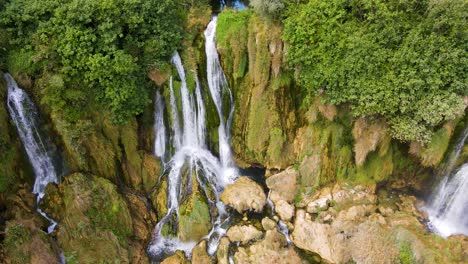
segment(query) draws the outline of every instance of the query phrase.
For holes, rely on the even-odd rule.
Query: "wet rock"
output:
[[[267,231],[270,230],[272,230],[276,228],[276,222],[267,217],[266,217],[264,218],[263,218],[261,222],[262,224],[263,229]]]
[[[230,242],[228,238],[224,237],[220,239],[220,241],[217,252],[216,253],[218,264],[229,264],[229,250]]]
[[[292,218],[294,216],[295,210],[294,206],[290,205],[290,204],[283,200],[279,200],[275,205],[275,210],[279,217],[284,221],[289,222]]]
[[[203,237],[208,234],[211,228],[211,219],[209,209],[206,203],[202,198],[200,192],[195,192],[189,200],[180,206],[179,211],[180,217],[178,234],[179,238],[183,241],[199,241]]]
[[[235,209],[240,213],[246,211],[250,211],[261,212],[266,204],[266,197],[261,186],[251,180],[247,177],[241,177],[232,184],[227,186],[223,192],[220,197],[223,203],[227,204]]]
[[[227,236],[231,242],[240,242],[245,245],[246,244],[253,240],[257,240],[261,238],[263,234],[261,231],[257,230],[254,226],[250,225],[246,225],[242,226],[234,226],[230,228],[227,232]]]
[[[265,240],[255,243],[247,248],[239,247],[237,251],[234,256],[234,263],[250,263],[254,264],[275,263],[284,263],[289,264],[306,263],[295,251],[292,247],[288,247],[284,236],[279,233],[275,230],[270,230],[266,232]]]
[[[284,171],[269,177],[266,180],[267,187],[270,189],[270,199],[274,202],[281,200],[285,200],[289,203],[293,202],[297,195],[299,188],[298,179],[299,173],[295,169],[290,167]]]
[[[198,245],[193,248],[192,253],[192,259],[191,263],[194,264],[205,264],[214,263],[214,261],[208,254],[206,248],[206,241],[204,240],[202,240]]]
[[[188,264],[190,263],[187,259],[182,251],[177,251],[175,254],[165,259],[160,263],[162,264]]]

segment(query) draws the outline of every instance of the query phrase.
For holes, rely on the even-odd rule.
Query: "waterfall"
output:
[[[40,200],[45,196],[45,189],[48,183],[53,182],[58,184],[58,177],[56,168],[54,164],[53,155],[55,148],[52,144],[44,140],[40,132],[38,121],[38,113],[34,104],[24,90],[20,89],[11,75],[7,73],[4,75],[8,89],[7,104],[10,115],[16,126],[17,130],[35,174],[35,180],[33,189],[33,193],[37,195],[37,210],[40,214],[51,222],[51,224],[48,229],[49,233],[53,231],[57,223],[40,210],[39,205]]]
[[[212,229],[204,238],[208,241],[208,254],[214,254],[221,238],[226,232],[225,226],[231,220],[218,196],[226,185],[230,183],[237,177],[237,170],[231,156],[231,150],[229,145],[230,137],[229,133],[234,109],[232,94],[228,86],[218,58],[214,36],[217,18],[213,18],[205,32],[206,39],[207,67],[207,77],[210,94],[221,122],[218,130],[219,146],[219,159],[210,152],[206,143],[206,112],[202,89],[198,76],[194,74],[195,84],[194,91],[190,91],[187,84],[186,73],[179,54],[175,52],[171,61],[177,72],[180,82],[179,93],[176,93],[175,81],[172,75],[169,82],[171,133],[173,148],[172,156],[166,165],[166,175],[168,184],[167,193],[167,212],[157,224],[153,232],[153,238],[148,248],[148,253],[157,261],[173,253],[177,250],[182,250],[189,256],[197,241],[190,241],[182,242],[176,237],[164,237],[161,232],[164,225],[171,223],[177,225],[179,214],[179,205],[184,196],[186,189],[191,189],[191,177],[195,177],[207,199],[210,206]],[[156,96],[155,121],[155,130],[158,131],[155,140],[155,154],[159,157],[163,156],[162,151],[163,134],[164,106],[160,96],[157,92]],[[229,96],[228,117],[225,121],[222,100],[224,94]],[[180,107],[175,95],[180,95]]]
[[[230,128],[232,121],[234,110],[234,106],[232,93],[227,84],[226,78],[222,69],[216,47],[216,36],[217,16],[213,16],[204,33],[206,40],[205,48],[207,60],[207,77],[209,89],[220,119],[219,133],[219,152],[220,158],[225,174],[221,180],[226,179],[231,180],[236,176],[236,172],[229,169],[235,167],[232,158],[231,149],[229,144],[230,134]],[[223,110],[223,94],[227,94],[229,98],[230,107],[228,107],[228,117],[225,121]]]
[[[453,173],[453,168],[468,136],[468,127],[467,127],[456,144],[453,151],[450,155],[448,159],[445,171],[445,176],[434,191],[429,200],[428,205],[425,209],[429,217],[429,226],[437,233],[444,237],[457,234],[461,234],[468,235],[468,195],[465,194],[468,192],[468,163],[464,164]]]
[[[163,163],[165,161],[166,143],[166,130],[164,122],[164,103],[160,93],[157,90],[155,98],[155,112],[154,117],[155,121],[154,126],[155,133],[154,152],[155,156],[159,157]]]
[[[468,195],[465,194],[468,192],[468,163],[464,163],[454,174],[444,178],[438,187],[434,195],[433,203],[427,208],[428,216],[429,214],[430,225],[434,230],[437,233],[444,237],[447,237],[451,235],[460,234],[468,235]]]

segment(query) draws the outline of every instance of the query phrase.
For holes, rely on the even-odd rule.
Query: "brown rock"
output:
[[[257,240],[261,238],[263,234],[261,231],[257,230],[254,226],[250,225],[246,226],[234,226],[230,228],[227,232],[227,236],[231,242],[240,242],[245,245],[246,244],[253,240]]]
[[[261,186],[247,177],[241,177],[232,184],[227,186],[223,192],[220,197],[223,203],[227,204],[235,209],[240,213],[246,211],[250,211],[261,212],[266,204],[266,197]]]
[[[297,195],[299,189],[298,178],[299,173],[295,169],[290,167],[284,171],[269,177],[266,180],[267,187],[271,190],[270,199],[275,202],[279,200],[284,200],[290,203],[293,202]]]
[[[208,254],[206,248],[206,241],[204,240],[202,240],[198,245],[193,248],[192,253],[192,263],[195,264],[205,264],[214,263],[214,261]]]

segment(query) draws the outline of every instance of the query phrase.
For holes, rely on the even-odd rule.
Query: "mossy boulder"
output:
[[[57,220],[58,224],[57,237],[68,263],[99,263],[110,259],[128,262],[129,255],[128,248],[128,242],[133,234],[132,219],[127,205],[124,199],[119,193],[116,186],[106,179],[94,176],[86,176],[82,174],[76,173],[66,177],[55,192],[49,187],[44,205],[45,211]]]
[[[7,223],[5,231],[5,237],[3,243],[6,263],[18,264],[27,263],[49,264],[59,263],[59,255],[56,247],[50,236],[39,228],[31,219],[27,220],[12,220]]]
[[[200,191],[195,175],[192,175],[192,189],[191,194],[185,202],[180,205],[179,210],[179,219],[178,238],[183,241],[199,241],[200,239],[208,234],[212,226],[211,221],[210,211],[205,198]]]

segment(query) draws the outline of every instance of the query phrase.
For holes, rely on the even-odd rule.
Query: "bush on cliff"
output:
[[[463,114],[464,105],[462,97],[468,95],[467,81],[467,29],[466,25],[468,2],[461,0],[423,1],[344,0],[332,1],[310,0],[289,4],[284,23],[284,39],[289,43],[288,58],[290,65],[298,69],[298,79],[300,84],[308,94],[305,103],[318,93],[324,92],[333,104],[351,103],[354,116],[383,116],[389,124],[392,136],[403,141],[414,140],[426,143],[430,138],[433,130],[443,122]]]

